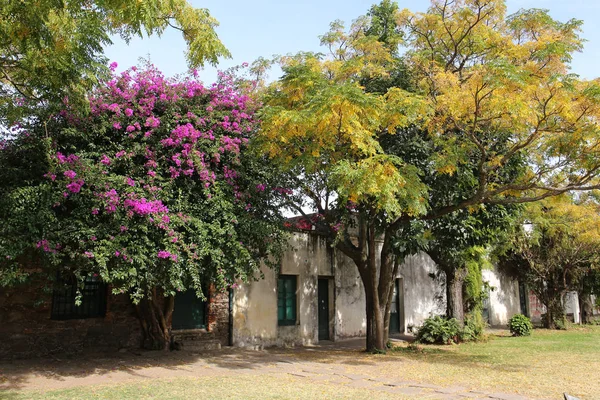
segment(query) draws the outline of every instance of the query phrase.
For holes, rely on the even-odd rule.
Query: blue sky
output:
[[[232,54],[232,59],[222,60],[218,68],[223,69],[246,62],[251,62],[260,56],[269,57],[275,54],[284,54],[302,51],[321,51],[318,36],[326,32],[331,21],[338,19],[348,22],[365,13],[376,0],[306,0],[300,1],[278,0],[206,0],[190,2],[196,7],[208,8],[213,16],[219,20],[220,25],[217,31],[222,41]],[[572,71],[590,80],[600,75],[598,68],[600,61],[600,0],[507,0],[509,13],[525,8],[548,8],[554,18],[563,21],[573,18],[584,20],[584,36],[588,41],[583,52],[575,56]],[[136,65],[140,57],[150,56],[151,61],[168,76],[186,72],[187,68],[184,56],[185,44],[179,33],[171,28],[161,38],[155,37],[133,40],[127,45],[119,39],[105,51],[108,57],[119,64],[119,70]],[[425,11],[429,4],[430,0],[399,0],[400,8],[408,8],[413,11]],[[216,68],[208,67],[200,73],[202,80],[209,83],[215,80]]]

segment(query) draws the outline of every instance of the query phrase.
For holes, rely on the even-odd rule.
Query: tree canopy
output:
[[[82,97],[98,80],[107,76],[107,60],[103,55],[103,48],[111,43],[111,35],[117,35],[128,41],[135,36],[161,34],[168,28],[180,30],[188,48],[186,56],[190,67],[200,66],[205,63],[216,64],[219,57],[227,57],[229,53],[218,38],[214,28],[219,24],[206,9],[193,8],[186,0],[168,0],[129,1],[125,0],[96,1],[67,0],[63,1],[44,0],[35,2],[25,1],[4,1],[0,7],[0,123],[6,125],[25,113],[22,107],[38,105],[42,102],[60,100],[65,96],[70,96],[72,101],[77,97]]]
[[[112,286],[113,293],[129,293],[134,303],[146,304],[172,298],[178,291],[193,290],[201,297],[209,284],[221,289],[230,288],[238,279],[249,280],[259,273],[260,262],[275,262],[286,240],[279,211],[281,194],[268,162],[248,148],[256,133],[255,102],[235,87],[230,76],[222,74],[219,82],[207,87],[192,76],[182,80],[168,80],[151,65],[139,70],[132,68],[99,85],[90,97],[91,115],[67,106],[50,124],[41,125],[34,119],[15,140],[8,142],[0,153],[0,213],[3,223],[0,229],[0,283],[8,284],[25,279],[27,275],[40,274],[51,283],[59,275],[74,275],[81,284],[89,275],[97,275]],[[150,342],[149,347],[161,347],[168,343],[169,316],[172,311],[172,299],[164,313],[164,323]],[[149,310],[160,309],[155,303]]]
[[[523,10],[507,16],[504,0],[433,1],[426,13],[412,13],[385,2],[371,10],[371,17],[359,17],[347,31],[339,20],[333,23],[329,32],[320,38],[330,55],[303,53],[281,59],[284,76],[269,89],[261,116],[263,149],[288,172],[300,178],[295,188],[318,215],[310,219],[316,230],[331,237],[337,248],[355,261],[365,286],[367,301],[367,348],[384,349],[385,323],[394,272],[395,233],[414,220],[431,221],[457,211],[485,206],[531,202],[570,191],[598,189],[600,131],[597,122],[600,105],[598,82],[581,80],[568,71],[572,54],[581,49],[580,21],[559,22],[551,18],[546,10]],[[381,142],[406,141],[400,133],[425,134],[432,150],[418,163]],[[448,182],[445,191],[434,185]],[[351,234],[352,220],[359,222]],[[390,79],[400,72],[404,79]],[[291,206],[302,213],[300,203]]]
[[[478,203],[528,202],[571,190],[585,190],[597,187],[598,163],[598,135],[599,87],[596,81],[585,81],[570,73],[569,68],[573,53],[582,49],[582,40],[579,35],[582,21],[572,20],[562,23],[551,18],[546,10],[522,10],[507,17],[505,2],[500,0],[465,0],[461,1],[434,1],[427,13],[414,14],[404,9],[397,18],[406,35],[407,57],[416,76],[418,91],[426,99],[429,113],[424,125],[440,146],[440,151],[433,160],[441,173],[455,173],[465,160],[477,160],[478,168],[474,176],[471,196],[449,205],[450,210]],[[518,162],[526,164],[527,170],[507,181],[504,172]],[[444,208],[432,211],[435,215],[448,210]]]
[[[600,224],[599,205],[594,201],[584,201],[567,195],[563,195],[528,205],[521,221],[523,228],[517,230],[504,247],[505,251],[500,258],[500,266],[504,272],[519,279],[528,285],[547,309],[544,324],[549,328],[565,328],[563,298],[567,291],[577,291],[583,296],[599,291],[597,278],[600,270]]]

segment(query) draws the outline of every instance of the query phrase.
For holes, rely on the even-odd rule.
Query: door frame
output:
[[[317,294],[316,298],[317,306],[317,340],[329,340],[333,341],[335,336],[335,328],[334,319],[335,313],[334,309],[335,305],[334,297],[335,293],[334,286],[334,277],[330,276],[317,276]],[[328,316],[328,339],[319,339],[319,320],[320,322],[319,314],[320,310],[319,297],[319,281],[326,281],[327,283]]]
[[[396,300],[396,304],[398,324],[398,332],[394,332],[394,334],[405,334],[406,329],[405,320],[404,297],[404,281],[403,277],[399,277],[394,279],[393,287],[397,293]],[[391,329],[391,321],[392,315],[390,312],[390,321],[389,325]]]

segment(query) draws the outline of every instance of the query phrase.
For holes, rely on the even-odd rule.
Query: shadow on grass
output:
[[[475,353],[463,350],[465,346],[481,346],[486,344],[479,342],[455,345],[435,345],[413,344],[406,346],[399,346],[392,348],[389,354],[393,356],[398,356],[410,361],[414,360],[437,365],[443,364],[462,367],[475,370],[486,370],[497,371],[501,370],[507,372],[525,372],[531,367],[525,363],[509,362],[505,359],[499,360],[495,351],[491,351],[486,353]],[[485,342],[498,339],[503,340],[511,340],[510,336],[502,335],[491,335],[489,339],[484,341]]]
[[[308,362],[353,365],[374,365],[376,361],[368,358],[369,354],[364,351],[364,339],[334,343],[330,342],[320,346],[288,348],[270,348],[263,350],[248,350],[230,347],[225,347],[220,350],[208,350],[200,352],[186,351],[154,351],[134,350],[123,353],[83,353],[75,355],[61,355],[50,358],[7,360],[0,360],[0,398],[4,399],[14,391],[18,391],[31,386],[30,382],[38,378],[63,381],[73,378],[98,377],[98,383],[102,384],[104,376],[117,372],[125,373],[133,377],[147,378],[147,368],[160,368],[174,371],[191,369],[199,375],[226,375],[228,371],[256,370],[267,366],[290,365]],[[207,370],[207,366],[214,369]]]

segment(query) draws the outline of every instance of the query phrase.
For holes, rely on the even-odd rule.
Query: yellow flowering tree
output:
[[[333,244],[356,263],[365,289],[367,324],[367,350],[383,351],[386,345],[393,278],[404,255],[416,250],[399,239],[396,233],[419,221],[430,221],[463,209],[475,211],[483,205],[531,202],[570,191],[597,189],[600,160],[597,153],[600,136],[597,119],[600,108],[600,91],[596,81],[583,81],[568,71],[572,53],[581,50],[580,21],[557,22],[543,10],[526,10],[507,16],[504,0],[435,1],[425,14],[401,11],[389,0],[372,7],[368,15],[356,20],[348,31],[337,21],[321,39],[329,55],[305,53],[280,58],[284,75],[267,90],[262,118],[262,147],[296,182],[288,205],[302,215],[309,205],[316,213],[303,215],[308,227],[331,238]],[[411,157],[405,153],[423,135],[428,146],[423,159]]]
[[[565,328],[565,318],[564,297],[568,291],[577,291],[581,297],[581,304],[587,307],[582,313],[588,323],[591,315],[591,303],[590,294],[599,292],[600,254],[598,250],[600,243],[600,207],[597,202],[590,199],[579,198],[563,195],[546,199],[540,202],[529,204],[523,220],[523,229],[517,231],[509,242],[508,249],[500,259],[500,266],[504,271],[526,283],[546,308],[544,326],[548,328]]]

